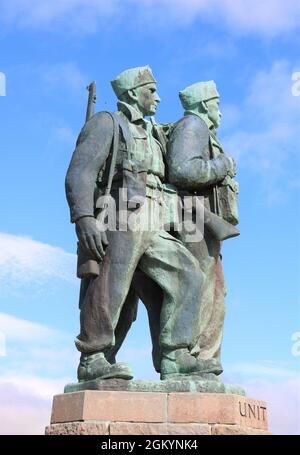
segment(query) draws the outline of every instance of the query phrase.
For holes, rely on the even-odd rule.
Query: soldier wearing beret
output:
[[[237,210],[237,183],[233,180],[236,170],[234,160],[225,154],[221,145],[218,140],[216,131],[220,123],[221,114],[219,110],[219,96],[216,86],[213,81],[195,83],[179,93],[181,102],[185,110],[184,117],[176,123],[170,136],[167,158],[170,182],[174,184],[182,195],[196,195],[202,197],[206,208],[234,226],[238,221]],[[197,342],[192,350],[193,354],[206,360],[206,371],[218,375],[223,371],[220,356],[225,311],[224,298],[226,293],[221,258],[221,242],[205,225],[203,241],[191,242],[186,239],[183,232],[180,237],[187,247],[198,260],[205,277],[201,302]],[[233,228],[233,237],[239,232]]]

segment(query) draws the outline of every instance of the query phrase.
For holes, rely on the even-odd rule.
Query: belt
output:
[[[146,197],[151,198],[149,199],[156,200],[159,204],[163,205],[164,201],[163,194],[164,196],[163,188],[153,188],[147,185],[146,186]]]

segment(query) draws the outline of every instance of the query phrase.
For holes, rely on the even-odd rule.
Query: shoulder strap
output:
[[[113,134],[112,151],[112,155],[111,159],[107,186],[105,192],[105,196],[109,196],[110,194],[112,183],[113,178],[115,170],[118,151],[119,143],[119,125],[113,113],[107,112],[110,116],[112,118],[113,124]]]
[[[128,125],[128,121],[124,114],[122,112],[119,112],[111,114],[114,115],[118,123],[123,135],[124,140],[126,144],[127,150],[130,150],[131,148],[132,136]]]
[[[209,147],[210,159],[215,159],[215,155],[214,154],[212,141],[211,136],[209,131]]]
[[[218,215],[220,215],[220,205],[219,196],[218,185],[216,184],[217,185],[213,185],[213,212]],[[210,159],[215,159],[216,157],[214,153],[213,148],[212,140],[210,132],[209,133],[209,145]]]

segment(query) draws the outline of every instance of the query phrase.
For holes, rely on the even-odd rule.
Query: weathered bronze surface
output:
[[[78,384],[66,385],[66,391],[103,388],[113,384],[122,385],[122,390],[168,390],[174,386],[176,390],[211,391],[225,393],[227,389],[218,377],[222,370],[220,353],[223,330],[225,288],[220,254],[221,241],[238,235],[237,197],[238,187],[233,178],[236,172],[234,160],[226,155],[216,136],[220,118],[218,93],[213,82],[197,83],[180,92],[180,99],[185,110],[184,117],[174,124],[156,124],[153,118],[160,100],[155,79],[150,66],[127,69],[111,82],[118,100],[118,111],[114,113],[104,112],[93,114],[92,104],[95,100],[95,83],[89,86],[89,102],[86,122],[79,135],[66,178],[66,194],[78,238],[78,276],[81,280],[80,303],[80,333],[75,341],[81,357],[78,369]],[[116,355],[135,317],[139,298],[147,308],[153,347],[152,357],[155,369],[161,374],[162,383],[130,381],[133,375],[128,364],[116,362]],[[187,210],[187,201],[193,201]]]

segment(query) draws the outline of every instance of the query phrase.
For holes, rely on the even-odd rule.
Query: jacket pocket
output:
[[[148,169],[147,164],[143,161],[133,160],[129,160],[125,159],[123,162],[123,188],[127,189],[128,208],[135,209],[139,208],[144,202],[146,197],[146,187],[147,173]]]

